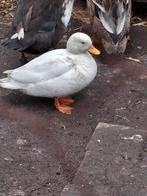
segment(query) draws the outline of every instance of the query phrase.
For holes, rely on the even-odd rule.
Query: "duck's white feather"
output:
[[[65,27],[67,27],[71,17],[73,7],[74,1],[75,0],[65,0],[63,4],[63,9],[65,7],[64,13],[61,19],[61,20]]]
[[[124,8],[123,3],[119,3],[121,4],[118,6],[117,14],[118,16],[117,23],[116,32],[118,36],[122,31],[125,25],[126,17],[126,12]]]
[[[65,49],[57,49],[59,50],[54,50],[46,53],[35,59],[31,61],[25,65],[12,71],[4,72],[9,74],[7,78],[0,80],[0,86],[4,88],[17,89],[29,95],[37,96],[48,97],[64,96],[76,93],[84,88],[93,80],[96,75],[97,70],[97,66],[95,61],[91,55],[88,52],[80,54],[73,54],[69,52]]]
[[[106,12],[105,8],[100,4],[94,0],[93,1],[93,3],[99,7],[99,8],[102,12]]]
[[[60,50],[56,50],[48,52],[31,61],[25,65],[12,71],[10,76],[13,80],[24,83],[36,83],[43,80],[50,79],[57,77],[65,73],[71,69],[74,65],[73,61],[72,63],[72,59],[70,59],[66,53],[66,50],[62,49],[58,49]]]
[[[109,33],[114,34],[115,32],[115,24],[114,23],[109,16],[110,15],[104,14],[102,11],[99,15],[101,21],[104,27]]]

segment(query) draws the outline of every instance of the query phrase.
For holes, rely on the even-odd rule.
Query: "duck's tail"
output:
[[[19,85],[14,81],[10,80],[7,76],[6,78],[0,79],[0,87],[13,90],[17,90],[21,89]]]
[[[20,52],[23,52],[28,46],[22,41],[20,41],[16,39],[12,39],[8,38],[10,39],[6,39],[2,41],[1,45],[9,49],[16,50]]]

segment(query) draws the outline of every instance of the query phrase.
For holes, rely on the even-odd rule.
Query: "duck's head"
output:
[[[100,38],[104,47],[104,48],[108,54],[117,53],[124,53],[127,43],[129,39],[129,35],[131,19],[131,0],[91,0],[91,7],[92,17],[91,17],[93,24],[93,29],[95,29],[95,33],[96,37],[100,36]]]
[[[100,54],[100,51],[93,46],[91,38],[86,34],[85,33],[77,32],[78,33],[73,33],[75,34],[71,35],[67,42],[67,50],[72,53],[75,54],[79,54],[84,53],[88,51],[93,54],[98,55]]]

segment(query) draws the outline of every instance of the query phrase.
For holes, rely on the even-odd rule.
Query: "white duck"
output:
[[[55,98],[55,106],[59,111],[63,113],[70,114],[72,109],[69,105],[75,101],[71,97],[66,97],[73,94],[83,89],[92,82],[95,77],[97,73],[97,65],[93,57],[88,53],[90,52],[94,54],[99,55],[100,51],[93,47],[91,39],[89,36],[83,33],[75,33],[68,39],[66,49],[59,49],[47,52],[31,61],[23,66],[13,70],[8,70],[3,73],[8,74],[6,78],[0,80],[0,86],[7,89],[18,90],[28,95],[34,96],[43,97]]]

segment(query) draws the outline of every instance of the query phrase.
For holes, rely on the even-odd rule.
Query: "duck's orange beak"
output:
[[[92,46],[88,51],[92,54],[96,55],[100,55],[100,51],[92,45]]]

